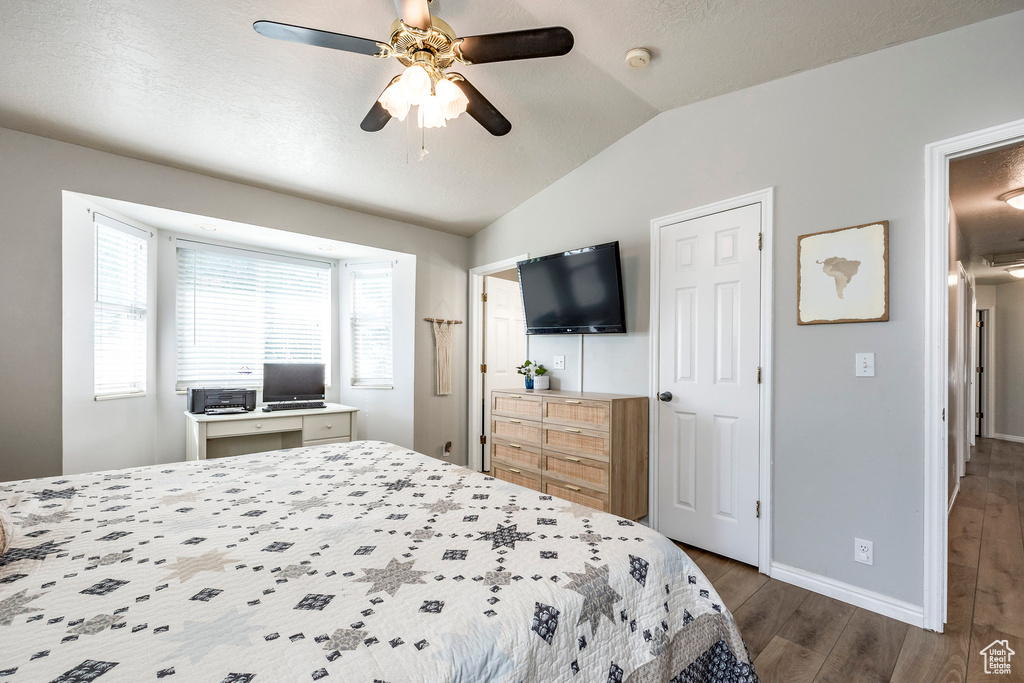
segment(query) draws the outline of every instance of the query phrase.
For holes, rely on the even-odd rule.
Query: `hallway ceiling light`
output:
[[[1009,274],[1016,278],[1024,278],[1024,265],[1020,265],[1022,266],[1017,266],[1006,269]]]
[[[1024,210],[1024,188],[1019,188],[1001,195],[998,199],[1005,202],[1014,208]],[[1024,275],[1021,275],[1017,277],[1024,277]]]

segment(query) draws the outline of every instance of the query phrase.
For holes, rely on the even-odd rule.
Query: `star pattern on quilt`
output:
[[[39,610],[32,608],[27,608],[26,605],[42,596],[43,594],[28,595],[28,589],[25,589],[7,598],[0,600],[0,626],[8,626],[12,624],[14,618],[22,614],[30,613]]]
[[[482,535],[476,539],[478,541],[492,541],[492,550],[502,547],[508,547],[515,550],[515,543],[519,541],[531,541],[530,536],[535,532],[517,532],[518,524],[513,524],[506,526],[498,524],[495,531],[479,532]]]
[[[177,578],[181,584],[203,572],[218,572],[223,573],[228,565],[238,561],[229,557],[227,553],[220,550],[211,550],[199,556],[187,557],[178,557],[175,564],[168,566],[174,571],[163,579],[167,581]]]
[[[364,577],[356,578],[355,581],[373,583],[365,595],[383,591],[387,593],[393,597],[403,584],[425,584],[421,577],[430,574],[430,571],[420,571],[412,569],[415,559],[404,563],[393,557],[384,568],[363,568]]]
[[[458,510],[464,508],[461,504],[445,499],[441,499],[433,503],[424,503],[420,504],[421,508],[429,511],[434,514],[445,514],[450,511]]]
[[[621,595],[612,588],[609,583],[610,566],[606,565],[596,568],[584,562],[584,573],[564,572],[573,580],[562,588],[574,591],[582,595],[584,599],[577,625],[589,622],[592,636],[596,633],[601,616],[605,616],[610,622],[615,623],[614,604],[621,599]]]

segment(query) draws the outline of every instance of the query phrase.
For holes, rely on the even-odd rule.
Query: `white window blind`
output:
[[[391,387],[393,383],[392,300],[392,263],[361,265],[350,266],[351,274],[352,316],[351,321],[352,343],[352,386],[377,387]]]
[[[262,367],[264,362],[305,362],[329,364],[331,343],[331,264],[224,248],[206,247],[179,239],[177,291],[177,390],[193,387],[257,388],[262,386]]]
[[[147,255],[147,233],[99,214],[94,214],[95,245],[94,308],[94,393],[96,398],[145,394],[147,369],[147,304],[148,290]]]

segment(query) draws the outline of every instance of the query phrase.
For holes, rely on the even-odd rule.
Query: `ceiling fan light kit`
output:
[[[574,40],[571,32],[561,26],[457,38],[451,27],[439,19],[430,16],[427,0],[395,0],[400,19],[392,24],[390,44],[352,36],[268,21],[256,21],[253,26],[258,33],[270,38],[367,55],[382,59],[396,57],[407,69],[390,82],[360,125],[365,132],[381,131],[391,118],[405,120],[412,106],[418,106],[417,121],[421,128],[445,127],[447,122],[466,112],[494,136],[506,135],[511,129],[511,123],[473,86],[459,73],[447,73],[446,69],[456,62],[466,65],[566,55],[573,48]]]

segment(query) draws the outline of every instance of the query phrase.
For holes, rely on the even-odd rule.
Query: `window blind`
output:
[[[393,288],[391,263],[383,264],[351,266],[352,285],[351,289],[352,303],[351,329],[352,333],[352,386],[377,387],[391,387],[393,382],[392,297]]]
[[[147,259],[147,233],[99,214],[94,214],[95,248],[94,259],[94,394],[96,398],[124,395],[143,395],[146,391],[147,359],[147,308],[148,286]]]
[[[222,248],[185,247],[180,240],[177,252],[177,390],[193,387],[257,388],[262,386],[262,367],[264,362],[305,362],[329,364],[331,337],[331,277],[330,264]]]

